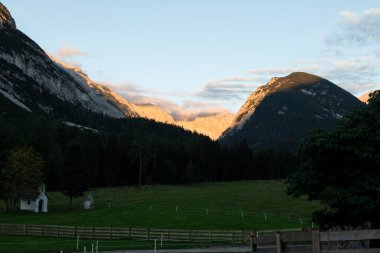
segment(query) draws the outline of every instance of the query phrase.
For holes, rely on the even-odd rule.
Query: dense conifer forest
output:
[[[131,185],[160,184],[179,184],[197,182],[284,178],[296,165],[296,159],[295,155],[285,150],[271,150],[256,152],[250,149],[246,142],[226,147],[205,137],[172,125],[163,124],[144,119],[113,119],[84,110],[73,107],[67,107],[70,112],[65,112],[71,117],[63,119],[71,122],[98,130],[97,132],[67,125],[63,123],[61,118],[27,112],[15,105],[10,101],[0,96],[0,168],[4,168],[5,163],[12,149],[31,147],[41,154],[45,162],[43,173],[44,179],[50,190],[58,190],[70,181],[83,184],[87,187],[97,187]]]

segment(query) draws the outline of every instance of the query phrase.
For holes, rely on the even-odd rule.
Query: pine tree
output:
[[[69,197],[69,202],[70,208],[72,205],[72,199],[75,197],[83,196],[85,191],[88,189],[87,179],[86,175],[86,171],[83,162],[83,153],[81,147],[75,143],[71,143],[67,148],[65,156],[65,163],[60,182],[60,188],[63,194]]]

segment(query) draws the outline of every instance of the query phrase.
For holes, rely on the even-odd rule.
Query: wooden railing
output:
[[[0,234],[5,235],[34,236],[65,238],[75,238],[79,235],[80,238],[87,239],[128,240],[144,240],[152,241],[156,239],[160,240],[161,239],[168,242],[185,242],[208,243],[221,243],[242,244],[246,244],[249,240],[252,231],[232,230],[233,231],[219,230],[191,230],[169,229],[145,228],[133,228],[111,227],[101,227],[49,225],[29,224],[0,224]]]
[[[251,252],[258,252],[258,245],[275,245],[276,251],[278,253],[282,253],[291,252],[290,245],[296,245],[300,243],[307,244],[304,246],[311,246],[308,252],[317,253],[328,253],[332,252],[339,253],[364,253],[380,252],[380,248],[369,248],[369,240],[376,240],[380,239],[380,230],[359,230],[337,231],[329,231],[321,232],[318,230],[313,230],[311,231],[302,231],[270,233],[263,233],[265,234],[256,233],[251,236]],[[355,245],[349,244],[353,241],[357,242]],[[341,242],[338,245],[337,242]]]

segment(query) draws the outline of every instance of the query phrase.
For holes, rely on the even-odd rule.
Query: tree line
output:
[[[252,151],[248,144],[244,142],[226,147],[206,137],[175,126],[159,123],[144,119],[112,119],[102,115],[95,114],[77,119],[81,124],[100,130],[96,132],[68,126],[60,120],[18,110],[12,107],[16,111],[1,109],[0,114],[0,170],[5,171],[7,162],[14,153],[21,149],[31,148],[39,154],[44,163],[42,170],[42,178],[50,191],[62,191],[70,197],[75,197],[77,193],[89,187],[99,187],[156,184],[177,184],[201,182],[284,178],[294,167],[297,161],[296,156],[284,150],[270,150],[259,152]]]

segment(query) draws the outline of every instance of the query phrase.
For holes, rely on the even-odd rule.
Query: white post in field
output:
[[[92,242],[92,249],[91,253],[94,253],[94,244]]]
[[[98,239],[96,242],[96,253],[98,253]]]
[[[161,234],[161,245],[160,243],[161,247],[162,249],[163,243],[163,234]]]
[[[155,239],[154,244],[154,253],[156,253],[156,245],[157,239]]]
[[[86,253],[86,247],[84,245],[84,253]]]

